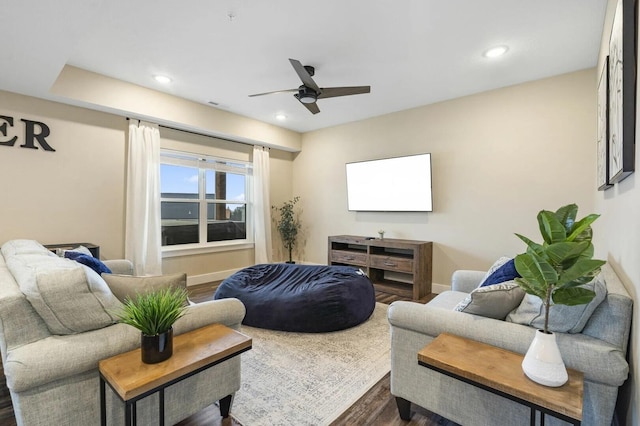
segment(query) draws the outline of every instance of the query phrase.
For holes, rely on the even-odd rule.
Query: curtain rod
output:
[[[254,145],[263,146],[262,144],[245,142],[240,141],[226,138],[218,136],[214,136],[190,130],[187,130],[160,124],[156,124],[161,128],[187,133],[199,136],[214,138],[230,142],[237,143],[254,146]],[[126,116],[126,120],[128,121],[132,118]],[[145,120],[135,119],[139,121],[143,121]],[[267,147],[269,150],[271,148]]]

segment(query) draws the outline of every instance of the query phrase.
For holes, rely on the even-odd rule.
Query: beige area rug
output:
[[[390,371],[390,336],[387,318],[387,305],[377,303],[371,318],[359,326],[338,332],[309,334],[272,331],[243,326],[242,332],[253,338],[253,348],[242,355],[242,388],[236,393],[231,412],[232,416],[244,426],[278,425],[313,426],[328,425],[345,411]]]

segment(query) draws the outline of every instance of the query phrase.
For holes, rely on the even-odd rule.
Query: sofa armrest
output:
[[[8,351],[4,368],[7,387],[15,392],[22,392],[44,384],[71,377],[97,368],[100,360],[137,348],[140,344],[140,332],[129,325],[121,324],[115,324],[104,328],[72,335],[54,335]]]
[[[487,271],[465,270],[458,270],[453,273],[452,278],[452,290],[461,292],[470,293],[473,289],[477,288],[480,283],[484,277]]]
[[[391,304],[388,311],[388,319],[391,325],[392,351],[394,342],[394,328],[405,329],[434,338],[440,334],[446,332],[522,354],[526,353],[534,337],[536,329],[532,327],[440,308],[432,307],[413,302],[398,301]],[[581,334],[556,333],[559,348],[566,366],[584,373],[585,379],[614,386],[620,386],[628,376],[628,365],[624,355],[618,348],[601,340]]]
[[[223,324],[234,329],[239,329],[246,312],[245,306],[239,299],[233,298],[227,298],[199,303],[191,305],[187,308],[187,313],[174,324],[174,333],[181,334],[209,324],[218,323]]]
[[[111,270],[113,274],[129,275],[133,275],[133,266],[132,262],[126,259],[116,259],[112,260],[104,260],[103,263]]]

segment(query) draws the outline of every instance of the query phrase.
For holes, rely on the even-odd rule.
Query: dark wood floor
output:
[[[399,419],[394,399],[390,393],[390,378],[388,374],[331,425],[333,426],[362,425],[381,426],[455,426],[455,424],[443,418],[414,405],[412,407],[413,417],[409,422]],[[232,418],[222,419],[216,406],[212,405],[179,423],[179,426],[240,426]],[[2,365],[0,362],[0,425],[7,426],[16,426],[11,403],[9,392],[6,386]],[[219,283],[210,283],[189,287],[190,298],[194,302],[198,303],[212,299],[216,288]],[[396,300],[407,300],[401,297],[384,293],[376,292],[376,298],[378,302],[389,304]],[[426,301],[432,298],[428,297]]]

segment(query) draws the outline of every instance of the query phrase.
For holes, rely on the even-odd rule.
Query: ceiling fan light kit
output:
[[[297,95],[294,95],[299,101],[305,104],[315,103],[317,99],[317,93],[313,90],[303,85],[299,87],[299,91]]]
[[[312,78],[315,73],[315,68],[311,66],[304,66],[297,60],[293,59],[289,59],[290,62],[303,84],[296,89],[289,89],[250,95],[248,96],[253,97],[271,94],[289,92],[295,92],[294,97],[312,113],[315,114],[319,113],[320,111],[316,103],[318,99],[334,97],[345,96],[370,93],[370,86],[339,87],[325,88],[319,88]]]

